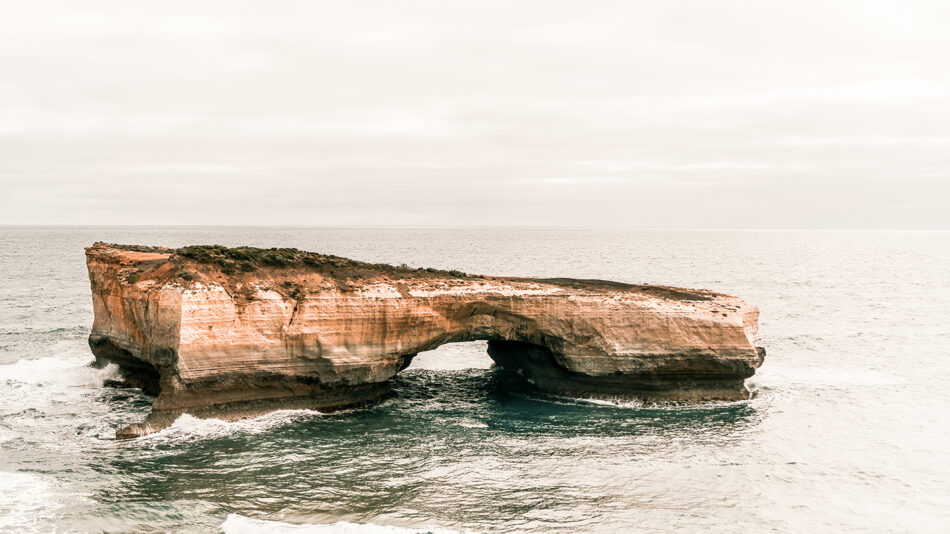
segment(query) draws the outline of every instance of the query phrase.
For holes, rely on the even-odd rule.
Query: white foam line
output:
[[[443,534],[456,534],[457,531],[435,528],[409,528],[367,523],[363,524],[344,522],[338,522],[326,524],[294,524],[277,521],[272,521],[249,518],[238,514],[230,514],[221,526],[221,530],[226,534],[380,534],[413,534],[420,533]]]
[[[618,397],[574,397],[552,394],[542,394],[531,397],[543,400],[566,404],[582,404],[627,409],[651,409],[674,410],[692,410],[744,405],[752,399],[746,399],[734,401],[668,402],[650,402]]]

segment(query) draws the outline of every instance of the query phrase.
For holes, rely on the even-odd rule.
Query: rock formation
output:
[[[95,316],[89,342],[98,363],[117,362],[127,383],[157,397],[145,422],[119,430],[118,437],[134,437],[167,426],[180,414],[233,419],[285,408],[311,408],[325,411],[375,402],[387,393],[387,381],[408,365],[415,354],[452,342],[488,339],[490,356],[499,366],[516,370],[542,390],[572,395],[604,395],[666,401],[737,400],[750,396],[743,383],[763,361],[764,351],[756,348],[758,309],[737,298],[707,291],[590,280],[495,277],[367,263],[290,249],[266,249],[199,246],[176,249],[98,244],[86,249]]]

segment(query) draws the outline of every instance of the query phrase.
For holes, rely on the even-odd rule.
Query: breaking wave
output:
[[[179,416],[172,425],[158,432],[147,435],[139,439],[159,441],[192,441],[217,438],[237,433],[252,434],[262,433],[284,425],[324,415],[323,413],[313,410],[279,410],[255,417],[231,421],[213,418],[201,418],[186,414]]]
[[[91,367],[92,360],[87,357],[60,358],[56,357],[43,357],[36,359],[21,359],[12,364],[0,365],[0,382],[9,382],[34,385],[47,385],[101,387],[106,380],[115,376],[118,372],[118,367],[112,363],[101,369]]]

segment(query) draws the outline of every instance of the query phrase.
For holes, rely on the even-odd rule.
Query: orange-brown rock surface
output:
[[[231,419],[283,408],[333,409],[370,403],[387,394],[387,380],[409,364],[414,355],[451,341],[489,340],[489,355],[502,367],[515,369],[542,390],[579,395],[601,394],[655,400],[692,401],[745,399],[749,394],[743,383],[762,362],[764,351],[756,348],[758,310],[740,299],[712,292],[591,280],[506,278],[371,264],[290,249],[263,249],[202,246],[174,249],[96,244],[86,250],[95,316],[89,343],[99,363],[117,362],[129,384],[157,396],[147,420],[119,431],[120,438],[139,435],[166,426],[182,413]]]

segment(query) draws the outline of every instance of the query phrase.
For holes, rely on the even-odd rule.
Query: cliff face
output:
[[[737,298],[706,291],[567,279],[545,280],[473,276],[455,272],[397,268],[290,250],[228,249],[221,247],[188,247],[177,250],[96,244],[86,250],[95,314],[90,345],[99,362],[118,362],[130,384],[157,396],[147,422],[122,429],[120,437],[140,435],[169,424],[181,413],[234,419],[281,408],[333,409],[369,403],[386,394],[386,381],[408,365],[414,355],[452,341],[489,340],[489,355],[502,367],[517,369],[541,389],[569,394],[607,394],[655,400],[734,400],[748,397],[744,382],[762,362],[764,351],[755,348],[758,310]]]

